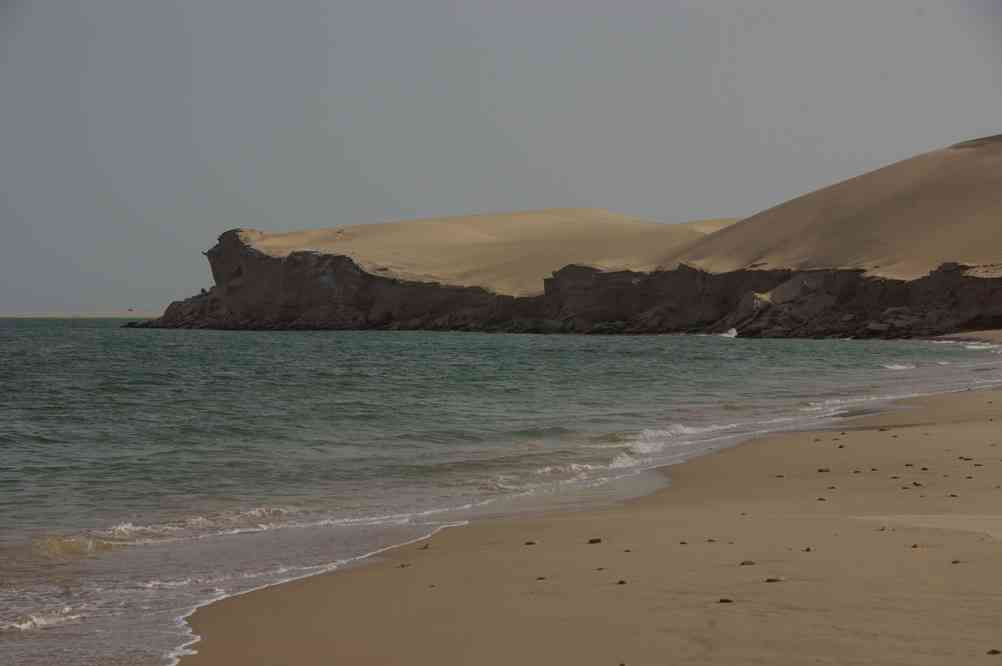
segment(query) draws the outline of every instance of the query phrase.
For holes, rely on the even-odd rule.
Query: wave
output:
[[[71,607],[67,606],[55,611],[27,614],[11,622],[0,625],[0,631],[12,631],[25,632],[49,628],[55,626],[78,621],[82,618],[82,613],[76,613]]]
[[[32,550],[43,557],[50,558],[68,558],[85,557],[112,550],[120,545],[110,541],[83,535],[70,535],[66,536],[54,535],[35,539],[32,543]]]
[[[256,507],[248,510],[222,512],[206,515],[196,515],[175,520],[149,524],[136,524],[132,522],[122,522],[107,528],[94,531],[92,535],[104,543],[115,545],[138,545],[170,542],[188,538],[196,538],[206,534],[238,533],[242,531],[259,531],[275,527],[279,523],[300,512],[299,510],[283,507]]]
[[[243,511],[225,512],[211,516],[197,515],[164,523],[142,524],[124,522],[82,534],[44,536],[33,540],[32,550],[41,557],[62,559],[88,557],[123,548],[165,544],[182,541],[195,541],[213,537],[255,533],[290,528],[391,525],[402,525],[441,513],[472,508],[480,504],[476,502],[460,505],[406,513],[351,517],[336,517],[320,512],[309,513],[281,507],[259,507]]]
[[[533,473],[540,476],[571,473],[583,473],[605,468],[605,466],[582,463],[571,463],[562,465],[548,465],[534,470]]]
[[[882,367],[889,370],[912,370],[917,368],[914,364],[901,363],[903,364],[895,364],[883,364]]]

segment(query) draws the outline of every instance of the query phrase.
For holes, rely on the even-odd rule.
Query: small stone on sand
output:
[[[524,544],[526,546],[532,546],[537,544],[535,543],[537,542],[529,540],[531,541],[525,541]]]
[[[767,577],[764,582],[769,583],[773,583],[782,582],[784,579],[781,577]]]
[[[717,603],[726,604],[734,603],[732,599],[728,598],[720,598]]]
[[[740,566],[751,566],[756,564],[755,561],[751,560],[744,560],[740,562]]]
[[[587,543],[591,545],[594,544],[598,544],[602,543],[602,539],[600,538],[590,538]]]

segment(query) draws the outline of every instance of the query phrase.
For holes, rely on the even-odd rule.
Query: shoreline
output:
[[[389,580],[414,576],[411,572],[419,566],[413,560],[420,557],[421,567],[441,571],[442,558],[457,561],[447,566],[450,572],[470,574],[496,558],[484,557],[483,546],[491,544],[502,547],[497,534],[574,531],[580,523],[616,521],[628,524],[653,520],[651,514],[676,514],[687,507],[712,524],[717,517],[705,515],[705,509],[691,506],[692,494],[700,499],[699,505],[721,506],[735,500],[719,490],[721,466],[724,472],[736,462],[742,462],[741,468],[763,464],[758,455],[749,456],[746,452],[785,447],[794,441],[831,439],[833,430],[772,433],[668,467],[673,484],[652,494],[616,503],[610,507],[555,511],[500,518],[482,518],[460,530],[441,530],[412,543],[393,546],[363,557],[351,566],[273,585],[207,603],[187,614],[184,619],[195,638],[186,645],[197,653],[181,655],[181,666],[205,664],[272,663],[280,655],[291,664],[328,663],[338,655],[357,663],[462,663],[471,653],[454,654],[455,641],[416,636],[413,624],[426,614],[407,615],[408,623],[387,623],[379,612],[380,622],[367,622],[344,607],[363,605],[373,613],[381,600],[386,607],[422,605],[430,590],[442,592],[437,582],[417,589]],[[979,403],[981,410],[970,408],[983,397],[991,404],[996,398],[1002,405],[1002,390],[988,389],[939,394],[890,403],[906,407],[852,419],[844,425],[842,439],[870,440],[891,429],[918,427],[969,431],[978,417],[992,419]],[[524,610],[538,592],[525,588],[526,580],[515,580],[509,566],[486,577],[495,594],[508,595],[515,589],[526,596],[513,605]],[[401,634],[419,645],[418,657],[405,659],[401,655],[386,651],[387,645],[370,632],[378,628],[381,634]],[[505,541],[504,552],[525,566],[525,556],[544,552],[542,539],[530,547],[516,537]],[[601,543],[590,545],[591,551],[576,552],[589,544],[580,542],[561,544],[562,564],[574,567],[575,561],[604,549]],[[355,623],[350,640],[315,631],[326,624],[325,618],[330,616],[329,629]],[[492,635],[503,631],[504,621],[493,628],[474,623],[474,632],[496,648]],[[456,609],[480,610],[478,603],[457,590]],[[915,421],[916,409],[930,409],[939,416],[920,424]],[[826,490],[814,489],[816,506],[830,508]],[[538,650],[553,649],[553,640],[538,636],[534,639]],[[751,489],[747,480],[740,476],[727,482],[746,491]],[[556,615],[566,620],[579,613],[572,604]],[[477,663],[511,663],[507,660],[491,661],[490,657],[477,653]],[[706,480],[710,489],[692,486],[692,478]],[[537,582],[529,575],[530,585],[548,586],[549,575]],[[814,452],[810,446],[787,452],[793,455]],[[706,621],[717,615],[716,608],[706,608]],[[956,534],[971,534],[969,521]],[[530,659],[526,654],[509,654],[509,659]],[[439,555],[439,566],[425,551],[432,551]],[[948,513],[937,520],[951,526]],[[781,504],[789,504],[792,498],[778,498]],[[902,529],[928,530],[932,527],[912,527]],[[580,663],[590,663],[585,652]],[[337,590],[335,595],[317,593]],[[453,616],[450,621],[457,622],[463,618]],[[450,577],[438,572],[440,579]],[[476,644],[467,649],[480,649]],[[665,619],[671,621],[670,611]]]

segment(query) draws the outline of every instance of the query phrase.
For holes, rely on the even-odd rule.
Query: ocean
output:
[[[615,501],[671,483],[667,476],[651,471],[765,432],[836,426],[852,415],[883,408],[895,397],[1002,385],[1001,349],[988,344],[917,341],[753,340],[720,336],[559,336],[424,332],[238,332],[122,329],[118,320],[0,320],[0,663],[24,665],[169,664],[194,645],[183,618],[199,605],[263,586],[336,569],[372,553],[483,517]]]

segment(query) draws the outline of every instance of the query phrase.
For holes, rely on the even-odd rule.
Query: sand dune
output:
[[[719,273],[751,266],[800,268],[861,267],[874,274],[913,280],[946,261],[988,266],[979,273],[1002,273],[1002,135],[969,141],[908,159],[800,197],[746,219],[690,246],[668,251],[661,261],[668,266],[683,262]]]
[[[736,223],[733,219],[703,220],[682,224],[662,224],[595,209],[563,209],[353,225],[328,229],[272,234],[245,230],[244,239],[262,252],[279,256],[306,249],[349,255],[370,272],[404,279],[483,287],[499,293],[523,296],[542,293],[544,279],[567,264],[582,264],[608,270],[627,269],[646,271],[685,263],[718,273],[744,268],[861,268],[872,274],[907,279],[919,278],[946,261],[977,265],[979,276],[1002,275],[1002,135],[965,142],[926,153],[805,195]]]
[[[542,293],[544,278],[567,264],[583,264],[605,269],[652,270],[669,250],[689,245],[735,221],[731,220],[704,220],[683,224],[661,224],[595,209],[555,209],[542,211],[441,218],[372,224],[360,224],[328,229],[272,234],[246,230],[243,237],[259,250],[280,257],[296,250],[318,250],[350,256],[370,272],[399,278],[468,286],[483,286],[496,292],[522,296]]]

